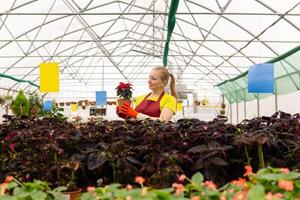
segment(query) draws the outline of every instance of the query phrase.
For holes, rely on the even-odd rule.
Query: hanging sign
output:
[[[43,107],[45,111],[52,111],[52,103],[53,105],[52,101],[48,100],[44,102]]]
[[[96,106],[106,106],[107,102],[107,92],[105,91],[96,91]]]
[[[40,66],[40,92],[44,93],[47,92],[59,92],[59,64],[57,63],[41,63]]]
[[[248,72],[248,92],[251,93],[274,93],[274,64],[272,63],[267,63],[265,64],[259,64],[251,66]]]
[[[77,105],[73,103],[71,105],[71,110],[72,112],[76,112],[77,110]]]

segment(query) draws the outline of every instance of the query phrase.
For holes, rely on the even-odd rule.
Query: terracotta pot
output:
[[[126,99],[117,99],[117,106],[122,106],[126,101],[130,106],[132,101],[127,99]]]
[[[79,190],[64,192],[62,192],[63,198],[63,200],[78,200],[81,193],[81,189],[77,189]]]

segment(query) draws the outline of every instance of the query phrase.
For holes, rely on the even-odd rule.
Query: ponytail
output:
[[[171,95],[175,97],[176,100],[177,98],[177,94],[175,84],[175,79],[173,75],[174,74],[169,73],[171,79],[170,82],[170,89]]]

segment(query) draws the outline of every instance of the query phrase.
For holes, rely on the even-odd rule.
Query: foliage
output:
[[[270,117],[255,118],[237,126],[226,123],[226,118],[217,118],[210,122],[206,122],[195,119],[182,119],[175,122],[163,123],[159,121],[147,120],[108,121],[102,120],[97,123],[91,123],[75,125],[50,118],[39,119],[32,121],[21,119],[13,119],[8,123],[0,125],[0,138],[2,142],[0,147],[0,172],[2,176],[13,175],[24,182],[36,179],[50,182],[54,188],[60,185],[71,185],[81,187],[85,187],[89,185],[105,185],[116,182],[123,184],[132,184],[132,177],[143,175],[147,181],[148,185],[154,188],[167,187],[176,180],[178,174],[192,175],[199,171],[203,174],[204,180],[211,180],[218,186],[225,185],[228,181],[236,179],[243,174],[243,165],[248,162],[253,166],[255,170],[260,169],[260,163],[263,159],[266,166],[281,167],[287,167],[291,169],[299,169],[300,151],[299,147],[300,141],[299,135],[300,127],[299,115],[290,115],[283,113],[277,113]],[[262,159],[258,159],[261,152],[263,154]]]
[[[0,200],[55,200],[63,200],[63,195],[62,197],[61,191],[65,190],[65,187],[59,187],[52,190],[47,182],[36,180],[32,182],[21,183],[16,179],[11,176],[7,176],[5,182],[1,184],[1,189]]]
[[[67,120],[67,116],[64,115],[63,108],[57,107],[55,102],[53,100],[52,105],[52,109],[51,111],[47,111],[43,110],[40,112],[40,115],[44,117],[44,118],[48,118],[53,119],[56,121],[58,121],[63,122]]]
[[[41,103],[41,101],[37,93],[35,92],[33,92],[29,94],[29,115],[32,120],[34,118],[42,111],[43,107]]]
[[[23,91],[19,91],[18,95],[16,97],[12,102],[11,107],[14,114],[19,117],[22,116],[23,116],[27,117],[29,114],[29,102],[25,95]]]
[[[234,180],[222,187],[218,188],[214,182],[207,180],[205,182],[203,175],[199,172],[193,175],[191,179],[188,178],[184,175],[180,175],[177,181],[172,184],[172,188],[160,189],[152,189],[154,188],[144,186],[145,179],[141,177],[136,177],[135,182],[139,184],[140,188],[134,188],[130,185],[122,188],[120,184],[111,184],[104,187],[88,187],[88,192],[82,195],[80,199],[83,200],[104,199],[108,200],[121,199],[130,199],[138,200],[142,199],[157,200],[171,200],[176,199],[185,200],[190,199],[194,200],[207,199],[214,200],[225,199],[229,200],[244,199],[291,199],[300,199],[300,173],[296,172],[291,172],[286,168],[264,168],[258,171],[257,174],[253,174],[251,166],[246,166],[246,172],[245,174],[246,178],[239,178],[238,180]]]
[[[117,92],[117,96],[120,98],[126,99],[130,100],[132,97],[132,84],[128,83],[126,83],[120,82],[118,86],[116,88]]]

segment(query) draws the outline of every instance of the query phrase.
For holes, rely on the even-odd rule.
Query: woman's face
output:
[[[164,87],[164,81],[162,81],[161,76],[161,74],[159,70],[152,70],[149,75],[148,83],[149,87],[149,89],[154,90],[160,89]]]

